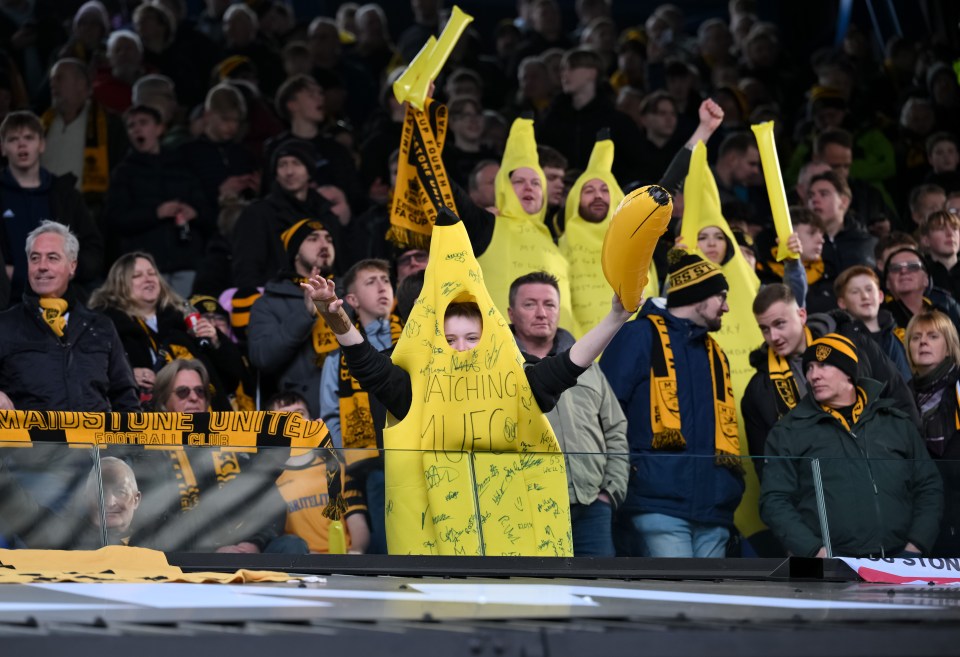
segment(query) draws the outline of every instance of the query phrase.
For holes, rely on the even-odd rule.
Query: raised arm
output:
[[[626,321],[632,316],[631,312],[625,310],[618,296],[614,295],[612,300],[610,312],[594,327],[579,339],[570,349],[570,359],[577,366],[586,368],[597,359]]]

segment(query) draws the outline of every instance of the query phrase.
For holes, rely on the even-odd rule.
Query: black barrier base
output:
[[[231,572],[239,569],[272,570],[318,575],[339,575],[430,577],[513,577],[642,580],[713,580],[722,579],[782,581],[786,580],[859,581],[857,575],[841,560],[791,557],[784,559],[758,558],[732,559],[630,558],[447,557],[435,556],[367,555],[307,555],[169,553],[167,557],[170,564],[192,572],[204,571]]]

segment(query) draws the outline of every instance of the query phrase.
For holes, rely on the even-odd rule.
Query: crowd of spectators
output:
[[[565,24],[558,0],[520,0],[490,35],[468,27],[435,85],[434,97],[450,109],[443,157],[458,208],[485,271],[503,255],[494,226],[505,217],[496,186],[510,126],[516,118],[532,118],[544,180],[510,181],[523,206],[528,191],[560,257],[568,217],[599,222],[612,211],[607,183],[596,189],[597,219],[589,219],[590,202],[566,197],[589,164],[597,140],[613,142],[612,177],[624,192],[659,181],[674,195],[674,217],[654,256],[665,304],[648,305],[549,414],[563,446],[609,457],[568,464],[577,553],[718,556],[737,550],[732,516],[743,492],[743,473],[722,459],[721,425],[738,413],[763,486],[759,511],[777,539],[752,545],[753,552],[823,555],[826,548],[809,478],[798,457],[906,459],[866,474],[838,468],[823,475],[830,508],[844,508],[833,550],[851,554],[948,553],[960,549],[956,465],[930,469],[924,460],[960,458],[960,169],[960,48],[932,37],[891,36],[884,41],[854,22],[837,45],[787,52],[783,25],[765,21],[755,1],[731,0],[723,11],[694,25],[676,3],[653,7],[642,24],[625,24],[606,0],[576,0],[576,24]],[[380,4],[342,3],[334,16],[298,14],[283,0],[208,0],[193,14],[184,0],[58,2],[9,0],[0,7],[0,409],[203,412],[278,408],[325,420],[338,448],[377,448],[384,410],[372,401],[373,425],[359,429],[344,409],[351,377],[338,343],[301,283],[316,276],[333,277],[364,338],[380,351],[391,348],[422,282],[429,253],[387,240],[405,108],[394,99],[392,83],[430,35],[439,34],[449,13],[438,0],[414,0],[410,25],[390,25]],[[172,481],[169,462],[131,456],[109,463],[110,541],[225,551],[324,551],[335,542],[329,519],[308,514],[302,500],[326,500],[326,459],[317,453],[283,462],[220,456],[192,465],[219,492],[180,534],[171,518],[191,504],[149,493]],[[719,271],[741,252],[764,283],[752,309],[765,341],[749,357],[757,372],[740,400],[725,397],[719,369],[726,360],[709,334],[721,327],[728,285]],[[563,326],[567,281],[531,271],[511,285],[509,315],[521,350],[537,358],[558,355],[591,326]],[[681,290],[677,256],[667,258],[679,232],[687,151],[704,138],[723,209],[736,243],[717,227],[704,228],[696,242],[707,261],[684,261],[704,278]],[[29,497],[47,484],[28,457],[0,459],[0,490],[12,490],[4,514],[27,498],[57,517],[82,503],[81,544],[88,547],[103,520],[90,512],[86,477],[53,499]],[[758,146],[749,125],[773,119],[800,263],[780,263]],[[346,548],[383,552],[382,484],[364,463],[347,493]],[[232,496],[258,500],[270,522],[193,536]],[[0,515],[0,537],[58,545],[64,532],[24,528]],[[654,380],[681,389],[677,428],[659,416]],[[719,458],[666,466],[658,451],[680,451]],[[162,540],[132,520],[134,513],[166,525]],[[865,498],[872,489],[881,506],[848,506],[843,498]],[[630,452],[630,472],[611,454]],[[808,431],[818,436],[801,446],[792,438]]]

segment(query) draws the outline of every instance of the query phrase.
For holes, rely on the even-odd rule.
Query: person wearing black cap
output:
[[[633,556],[680,557],[723,557],[733,524],[733,514],[743,494],[744,484],[739,461],[738,421],[727,359],[710,333],[721,329],[723,315],[729,310],[726,299],[728,283],[718,265],[675,248],[669,255],[668,291],[665,308],[662,299],[651,299],[644,304],[637,319],[626,324],[603,354],[600,364],[627,415],[632,470],[615,537],[619,539],[618,553]]]
[[[317,318],[315,306],[300,286],[301,282],[312,276],[329,276],[333,273],[336,251],[327,224],[316,219],[302,219],[283,232],[280,239],[287,255],[280,273],[265,285],[264,294],[253,303],[247,332],[250,363],[265,376],[261,381],[262,394],[272,394],[272,388],[295,391],[308,401],[312,417],[320,417],[320,393],[321,369],[327,356],[338,348],[336,337],[325,322]]]
[[[314,218],[322,222],[336,245],[340,244],[342,224],[335,215],[331,203],[312,187],[312,173],[317,156],[312,146],[303,140],[291,139],[278,146],[273,153],[271,168],[273,185],[268,195],[244,209],[238,218],[232,235],[233,253],[233,283],[238,287],[261,287],[287,263],[287,253],[280,235],[305,218]]]
[[[839,334],[831,333],[811,342],[803,354],[803,366],[811,392],[773,428],[766,443],[767,459],[760,500],[761,517],[792,555],[808,557],[880,557],[913,556],[928,553],[937,537],[943,505],[943,488],[941,478],[912,419],[880,395],[881,382],[859,376],[859,353],[854,342]],[[822,513],[814,490],[819,483],[823,489]],[[820,481],[816,482],[811,460],[818,459]]]
[[[264,160],[269,163],[273,161],[275,149],[291,139],[301,140],[311,145],[315,153],[311,163],[311,173],[317,185],[330,185],[338,187],[348,198],[354,215],[363,211],[368,203],[354,159],[349,149],[324,131],[324,123],[328,118],[325,89],[315,78],[307,75],[294,75],[287,79],[280,87],[276,95],[275,107],[278,115],[289,124],[289,130],[282,131],[264,144]],[[270,172],[265,172],[268,180]]]

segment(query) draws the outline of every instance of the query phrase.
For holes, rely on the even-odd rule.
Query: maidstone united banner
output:
[[[105,413],[50,411],[0,411],[0,443],[66,443],[72,445],[141,445],[145,447],[164,448],[215,446],[247,449],[287,447],[303,450],[318,448],[333,449],[333,444],[326,426],[320,421],[307,421],[297,414],[259,411],[245,412],[220,412],[189,414],[179,413]]]

